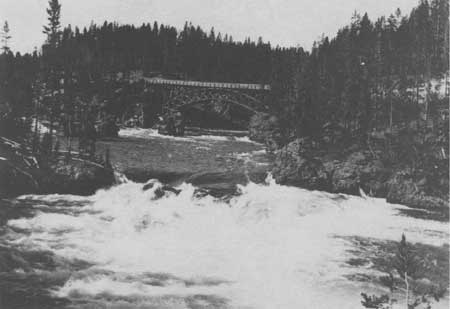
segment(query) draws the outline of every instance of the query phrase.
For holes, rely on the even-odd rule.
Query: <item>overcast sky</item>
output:
[[[89,25],[91,21],[101,24],[104,20],[138,24],[155,21],[181,28],[185,21],[192,21],[208,31],[213,25],[216,32],[227,33],[240,40],[247,36],[256,39],[260,36],[274,45],[289,46],[301,46],[310,50],[313,41],[319,38],[322,33],[333,36],[341,26],[348,24],[354,9],[362,13],[367,12],[372,19],[382,15],[389,15],[398,7],[405,13],[409,13],[419,0],[60,0],[62,7],[62,24],[83,27]],[[0,21],[1,25],[8,19],[12,37],[10,45],[14,51],[28,52],[41,45],[45,38],[42,32],[42,26],[46,21],[46,9],[48,0],[0,0]]]

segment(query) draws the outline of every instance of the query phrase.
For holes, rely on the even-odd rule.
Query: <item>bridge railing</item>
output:
[[[253,90],[266,91],[270,91],[271,89],[270,85],[258,84],[233,83],[209,82],[195,81],[175,80],[159,78],[152,78],[144,77],[145,82],[150,84],[163,85],[171,85],[191,87],[209,88],[224,89],[238,89]]]

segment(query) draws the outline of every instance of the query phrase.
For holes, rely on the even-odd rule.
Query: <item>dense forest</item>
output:
[[[361,15],[355,12],[350,25],[339,30],[335,38],[324,37],[320,42],[316,42],[310,54],[302,60],[294,55],[288,59],[283,56],[284,65],[273,65],[275,71],[273,81],[278,88],[279,96],[284,102],[275,106],[275,110],[282,117],[286,117],[286,130],[294,130],[296,136],[309,135],[321,135],[327,124],[332,123],[337,124],[357,135],[368,133],[374,129],[385,127],[391,127],[396,123],[417,119],[421,116],[426,118],[440,107],[435,105],[431,106],[432,93],[436,91],[430,83],[433,78],[441,79],[448,73],[449,41],[449,4],[447,0],[435,0],[430,2],[422,0],[409,16],[404,16],[399,9],[387,18],[382,16],[374,22],[370,20],[367,14]],[[278,76],[276,69],[282,69]]]
[[[111,77],[141,69],[145,75],[161,74],[182,79],[261,83],[270,83],[273,90],[269,102],[271,114],[277,117],[283,144],[297,137],[307,136],[319,141],[330,130],[335,134],[343,132],[350,137],[364,142],[371,131],[395,127],[414,121],[426,121],[439,113],[444,101],[438,99],[431,81],[447,76],[449,48],[449,0],[421,0],[408,16],[398,10],[390,16],[371,20],[367,14],[354,13],[349,25],[339,30],[334,38],[323,37],[309,52],[299,48],[275,47],[259,38],[257,42],[247,39],[243,42],[237,42],[229,35],[220,33],[213,29],[206,31],[187,22],[181,32],[174,27],[153,22],[137,26],[106,22],[101,25],[92,24],[84,29],[68,26],[62,28],[60,21],[61,6],[57,0],[49,0],[48,22],[44,27],[47,39],[40,49],[28,54],[13,53],[7,44],[14,32],[5,21],[2,30],[2,53],[0,57],[0,90],[1,136],[21,136],[29,129],[33,118],[41,118],[50,122],[50,131],[56,122],[68,132],[74,119],[89,123],[92,112],[101,110],[116,120],[129,100],[142,90],[123,85]]]

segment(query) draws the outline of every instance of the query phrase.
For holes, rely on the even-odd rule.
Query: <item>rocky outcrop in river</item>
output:
[[[327,191],[331,191],[330,177],[329,173],[320,158],[314,157],[308,152],[305,144],[305,140],[301,139],[297,139],[286,146],[277,151],[272,173],[278,183],[301,187],[309,189],[314,189]]]
[[[278,183],[297,186],[313,190],[322,190],[335,193],[345,193],[359,196],[361,188],[367,194],[375,197],[386,198],[388,202],[403,204],[414,208],[437,209],[448,209],[448,191],[435,187],[448,188],[448,184],[433,185],[423,170],[412,172],[403,167],[386,167],[380,159],[374,158],[373,154],[369,151],[356,150],[345,155],[333,158],[317,151],[312,150],[310,144],[304,139],[297,139],[276,152],[276,156],[272,173]],[[433,179],[435,181],[446,181]]]

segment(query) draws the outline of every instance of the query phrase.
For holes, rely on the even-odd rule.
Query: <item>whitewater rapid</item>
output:
[[[234,136],[205,135],[191,136],[185,136],[181,137],[168,135],[160,134],[157,129],[145,128],[122,128],[119,132],[119,136],[125,138],[136,138],[153,139],[155,138],[186,142],[217,141],[235,141],[260,145],[261,144],[253,141],[247,136],[240,137]]]
[[[404,206],[387,204],[384,200],[332,194],[278,185],[269,177],[264,184],[251,183],[239,187],[240,194],[229,200],[225,200],[196,194],[194,186],[187,184],[179,185],[179,195],[169,192],[158,198],[162,185],[155,180],[152,189],[144,191],[142,184],[127,182],[87,197],[65,195],[25,196],[20,199],[35,201],[35,216],[8,221],[8,225],[17,230],[27,231],[10,238],[11,244],[32,249],[49,250],[61,257],[86,261],[93,266],[73,273],[65,285],[51,292],[56,296],[77,299],[94,299],[115,308],[188,308],[194,303],[208,304],[213,308],[361,308],[360,292],[378,290],[375,286],[348,279],[352,274],[377,272],[367,266],[351,267],[345,261],[353,257],[354,244],[348,239],[355,237],[398,241],[403,232],[409,241],[439,246],[448,243],[448,223],[413,218],[399,215]],[[52,201],[70,202],[71,207],[56,207],[54,211],[48,211],[45,204]],[[448,306],[448,301],[432,307]]]

